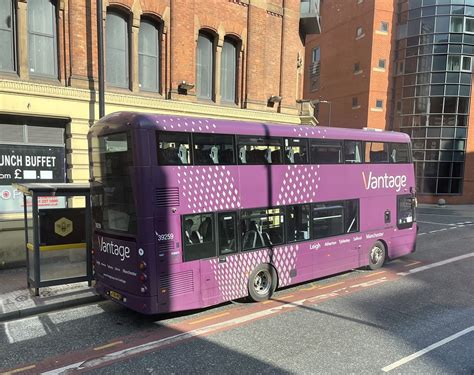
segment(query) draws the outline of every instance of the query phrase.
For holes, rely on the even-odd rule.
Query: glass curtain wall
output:
[[[398,24],[396,48],[396,59],[395,98],[397,111],[394,116],[395,127],[412,136],[413,152],[416,167],[417,189],[419,193],[433,195],[461,195],[462,191],[470,96],[472,63],[474,52],[474,0],[403,0],[398,3]]]

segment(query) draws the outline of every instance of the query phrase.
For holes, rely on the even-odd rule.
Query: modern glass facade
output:
[[[415,161],[418,193],[434,195],[461,195],[463,190],[463,180],[471,88],[471,75],[474,56],[474,0],[403,0],[398,2],[398,30],[395,55],[394,114],[394,128],[411,135],[413,144],[413,155]]]

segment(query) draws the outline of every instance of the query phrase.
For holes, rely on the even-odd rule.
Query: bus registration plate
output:
[[[121,294],[117,292],[111,290],[110,292],[109,290],[109,293],[110,297],[116,300],[117,300],[121,301],[123,298]]]

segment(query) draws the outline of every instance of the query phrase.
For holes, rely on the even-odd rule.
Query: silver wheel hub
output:
[[[382,260],[383,256],[383,251],[380,247],[376,246],[374,246],[371,251],[370,257],[373,264],[377,264],[378,263]]]
[[[258,272],[254,278],[253,282],[253,286],[256,293],[260,295],[264,295],[268,294],[269,291],[271,286],[271,277],[269,271],[265,270],[262,270]]]

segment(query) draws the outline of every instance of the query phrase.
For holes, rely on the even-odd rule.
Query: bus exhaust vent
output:
[[[164,275],[160,276],[160,289],[168,289],[169,293],[169,296],[174,296],[192,292],[194,291],[193,270],[189,270],[187,271],[180,272],[170,275]]]
[[[177,188],[157,188],[155,191],[156,206],[159,207],[170,207],[179,206],[179,189]]]
[[[157,250],[161,252],[162,251],[170,251],[174,249],[174,242],[172,241],[166,241],[162,242],[158,242],[157,246]]]

